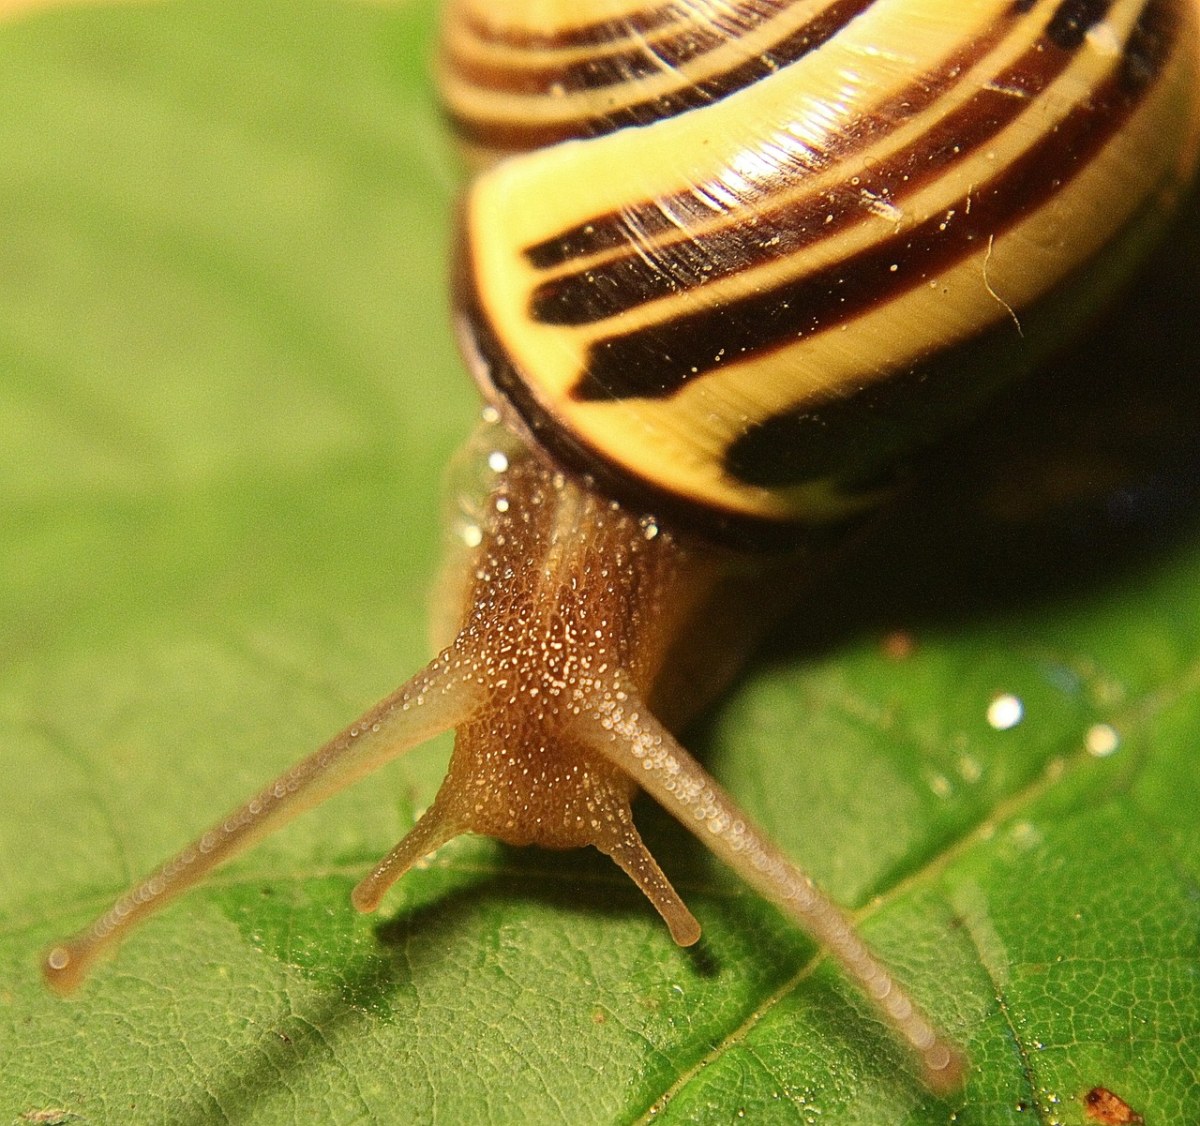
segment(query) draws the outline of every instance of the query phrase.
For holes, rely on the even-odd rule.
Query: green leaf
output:
[[[651,807],[638,810],[648,838],[706,929],[698,950],[678,950],[630,883],[604,859],[459,840],[401,883],[376,920],[350,910],[348,890],[433,796],[445,763],[445,741],[416,752],[272,838],[146,926],[67,1003],[44,991],[36,967],[44,945],[90,920],[120,889],[413,671],[426,656],[424,622],[439,549],[442,468],[470,425],[477,401],[454,355],[445,290],[457,164],[430,93],[430,7],[215,1],[48,12],[0,27],[0,973],[0,1117],[11,1121],[196,1122],[664,1122],[1085,1123],[1084,1095],[1102,1084],[1155,1123],[1190,1121],[1200,1100],[1200,767],[1200,543],[1192,516],[1200,483],[1197,210],[1087,349],[1060,360],[1055,382],[1029,385],[938,458],[919,487],[810,590],[735,691],[687,740],[755,816],[844,903],[922,1003],[972,1056],[967,1088],[945,1103],[927,1094],[868,1007],[811,946]],[[987,711],[1005,693],[1024,704],[1020,723],[998,730]]]

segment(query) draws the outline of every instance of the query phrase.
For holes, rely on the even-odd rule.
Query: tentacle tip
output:
[[[697,943],[702,934],[700,924],[689,912],[685,917],[666,920],[672,937],[676,944],[682,947],[689,947]]]
[[[946,1045],[940,1045],[923,1054],[923,1076],[926,1086],[936,1095],[943,1097],[952,1095],[960,1091],[964,1084],[968,1069],[968,1063],[965,1055],[957,1049]]]
[[[381,901],[382,896],[372,879],[369,877],[358,884],[352,891],[350,897],[353,908],[363,914],[369,914],[376,911]]]
[[[56,944],[45,953],[42,962],[42,976],[45,983],[51,990],[63,997],[69,996],[77,990],[86,973],[87,967],[85,960],[74,953],[68,945]]]

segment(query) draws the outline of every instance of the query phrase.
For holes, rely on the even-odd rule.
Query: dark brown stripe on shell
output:
[[[721,217],[715,208],[706,204],[693,192],[681,192],[662,200],[649,201],[596,217],[525,249],[526,259],[537,269],[550,269],[574,260],[629,246],[632,240],[641,245],[654,241],[681,237],[682,231],[711,224]],[[992,27],[930,71],[913,80],[904,89],[866,114],[854,131],[831,138],[830,147],[819,153],[805,152],[805,164],[798,163],[791,171],[797,177],[816,173],[865,146],[903,120],[914,117],[950,89],[963,72],[975,65],[1007,34],[1013,20],[1022,14],[1026,0],[1018,0]],[[758,190],[764,195],[773,188],[765,184]]]
[[[641,126],[718,101],[774,73],[819,47],[870,6],[875,0],[835,0],[810,22],[776,42],[771,48],[725,71],[685,85],[656,98],[629,103],[602,114],[547,124],[520,125],[506,119],[489,120],[448,112],[454,127],[466,141],[488,149],[507,151],[525,151],[548,146],[570,139],[599,136],[630,126]]]
[[[592,346],[573,397],[584,402],[627,397],[668,397],[718,365],[780,348],[802,336],[824,331],[858,317],[941,274],[977,252],[989,237],[997,236],[1062,190],[1121,126],[1140,101],[1149,83],[1133,88],[1127,79],[1125,65],[1065,116],[1056,130],[1040,139],[997,176],[954,204],[952,214],[934,215],[911,230],[870,247],[848,259],[813,274],[719,308],[685,316],[640,331],[599,341]],[[1138,58],[1143,70],[1148,63],[1158,74],[1176,30],[1174,22],[1156,15],[1148,19],[1158,27],[1159,55]],[[1148,7],[1160,7],[1171,0],[1150,0]]]
[[[609,45],[631,37],[652,34],[678,20],[680,13],[680,4],[672,3],[655,8],[644,9],[618,19],[596,21],[548,34],[525,30],[513,31],[496,28],[474,19],[464,19],[462,23],[468,35],[482,42],[522,51],[556,50]]]
[[[664,34],[655,39],[641,29],[628,29],[622,40],[633,40],[633,46],[608,53],[597,51],[585,59],[569,64],[554,61],[542,66],[502,66],[481,64],[455,53],[452,47],[445,60],[456,76],[471,85],[509,95],[530,96],[557,96],[632,82],[686,65],[726,43],[740,39],[780,16],[790,5],[743,3],[702,23],[695,20],[683,20],[680,31],[669,25]]]
[[[1179,12],[1168,0],[1146,3],[1127,41],[1122,55],[1121,80],[1124,89],[1131,93],[1139,92],[1150,85],[1168,60],[1179,30]]]
[[[666,522],[674,531],[739,551],[764,552],[791,551],[803,545],[827,545],[837,534],[837,525],[783,521],[731,511],[689,496],[657,488],[633,472],[610,461],[565,428],[544,409],[502,347],[483,311],[464,248],[460,247],[454,256],[456,265],[454,283],[455,307],[460,329],[480,359],[470,367],[487,400],[501,407],[510,425],[535,448],[546,452],[557,466],[582,478],[627,506]]]
[[[895,472],[899,461],[940,437],[955,422],[966,422],[984,401],[1014,374],[1030,369],[1048,340],[1062,336],[1062,324],[1047,325],[1045,315],[1023,320],[1020,333],[1009,319],[992,326],[975,339],[946,353],[941,353],[845,394],[833,394],[754,423],[728,447],[722,462],[728,476],[756,488],[782,488],[818,481],[837,481],[841,488],[885,484],[884,474]]]
[[[1083,262],[1021,316],[1020,330],[1006,318],[948,352],[938,352],[867,386],[780,412],[750,426],[727,449],[722,465],[730,477],[752,487],[772,489],[791,487],[814,481],[836,481],[840,492],[881,484],[884,475],[895,472],[898,459],[909,459],[939,440],[953,426],[967,424],[1001,385],[1033,370],[1044,357],[1089,321],[1096,307],[1110,300],[1146,247],[1155,241],[1168,214],[1162,206],[1162,192],[1178,185],[1176,169],[1166,169],[1161,186],[1148,191],[1142,207],[1117,240],[1103,247],[1096,257]]]
[[[618,258],[538,285],[529,300],[529,316],[545,324],[595,324],[651,301],[684,292],[758,266],[769,264],[875,217],[874,204],[900,205],[955,162],[963,161],[1027,109],[1028,104],[999,89],[985,88],[923,135],[915,146],[878,162],[851,184],[842,184],[759,214],[750,228],[734,214],[726,223],[706,234],[676,239],[670,244]],[[1017,83],[1034,95],[1067,63],[1061,52],[1031,52],[1027,59],[1045,73],[1015,70],[997,77],[996,84]],[[1054,70],[1044,64],[1052,58],[1063,60]],[[872,132],[883,132],[884,122]]]
[[[637,82],[684,65],[722,45],[727,40],[713,29],[703,28],[641,47],[610,54],[600,54],[566,65],[519,69],[488,66],[453,56],[448,57],[447,61],[456,78],[477,88],[491,90],[506,96],[537,97],[558,97]]]
[[[1047,38],[1057,46],[1068,51],[1076,50],[1082,45],[1088,31],[1105,16],[1110,5],[1110,0],[1062,0],[1046,29]]]
[[[543,323],[578,325],[599,322],[642,304],[707,284],[747,269],[766,265],[835,235],[874,216],[873,204],[900,204],[956,162],[964,160],[1032,106],[1029,99],[1043,90],[1070,62],[1071,52],[1050,49],[1041,40],[1010,68],[937,123],[907,149],[874,163],[869,171],[831,189],[758,212],[750,228],[734,212],[723,226],[698,236],[677,236],[666,245],[649,244],[639,230],[638,253],[625,253],[619,258],[543,283],[531,294],[530,316]],[[830,162],[865,148],[879,135],[894,127],[900,113],[917,114],[953,84],[951,80],[985,55],[1003,36],[1003,24],[934,71],[920,77],[827,153]],[[1027,99],[1013,97],[1013,89],[1023,90]],[[674,210],[675,199],[657,213]],[[637,212],[649,211],[649,205],[639,205]]]

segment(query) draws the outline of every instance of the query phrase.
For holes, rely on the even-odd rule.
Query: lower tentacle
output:
[[[101,956],[116,946],[128,931],[209,874],[213,870],[283,824],[406,751],[467,719],[477,705],[477,685],[460,675],[449,650],[315,752],[299,762],[230,813],[117,900],[86,929],[52,947],[45,955],[42,974],[49,985],[62,994],[73,992]]]
[[[401,840],[353,890],[351,900],[357,910],[364,913],[373,912],[391,886],[405,874],[414,864],[463,832],[465,828],[447,816],[442,806],[435,802],[418,820],[411,831]]]
[[[961,1085],[966,1060],[956,1047],[943,1038],[859,936],[847,914],[815,885],[814,881],[782,853],[633,694],[617,690],[605,695],[577,724],[575,735],[621,769],[748,883],[792,917],[825,948],[914,1051],[920,1063],[926,1084],[934,1091],[949,1092]]]
[[[611,841],[597,843],[597,847],[613,859],[646,896],[666,923],[673,939],[679,946],[691,946],[698,940],[702,931],[699,924],[669,881],[630,822],[628,835]]]

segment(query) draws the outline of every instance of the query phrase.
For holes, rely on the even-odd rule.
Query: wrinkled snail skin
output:
[[[672,735],[716,696],[792,594],[800,554],[766,551],[783,543],[813,548],[884,494],[888,471],[1026,369],[1127,274],[1193,171],[1200,132],[1200,71],[1196,0],[717,0],[677,3],[457,0],[447,10],[439,72],[449,115],[479,159],[491,163],[467,192],[456,254],[456,305],[464,356],[490,403],[478,443],[489,478],[465,525],[457,631],[429,665],[355,723],[231,813],[45,958],[46,980],[65,993],[137,922],[288,819],[440,731],[457,730],[446,780],[415,828],[353,891],[355,907],[370,911],[411,864],[464,831],[555,849],[595,844],[631,876],[683,945],[701,929],[639,837],[629,803],[642,788],[825,947],[911,1047],[928,1087],[942,1093],[960,1084],[965,1064],[860,940],[849,920],[768,840]]]

